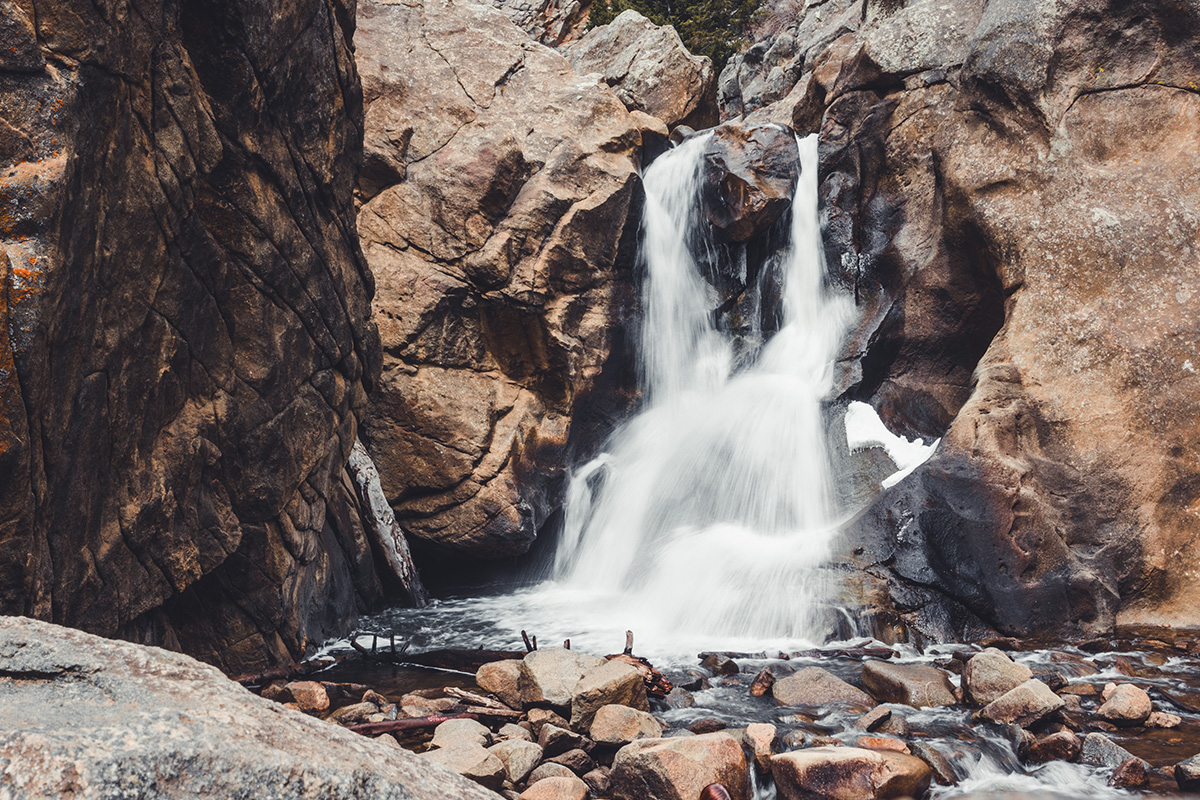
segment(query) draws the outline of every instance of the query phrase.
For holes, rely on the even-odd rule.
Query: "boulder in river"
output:
[[[812,707],[838,705],[862,708],[869,708],[878,704],[871,696],[820,667],[813,666],[802,669],[792,674],[779,679],[773,685],[771,691],[776,701],[785,706],[801,706]]]
[[[872,660],[864,662],[861,677],[864,686],[879,702],[903,704],[920,708],[954,705],[957,701],[953,685],[946,673],[936,667],[920,664],[895,664],[885,661]]]
[[[667,739],[635,741],[619,750],[614,760],[610,776],[614,800],[643,800],[649,796],[658,800],[695,800],[703,789],[713,783],[723,783],[734,800],[750,800],[750,790],[746,760],[741,747],[733,737],[723,732]]]
[[[213,668],[178,653],[98,637],[25,618],[0,617],[0,671],[3,675],[4,702],[0,704],[0,760],[4,765],[4,790],[15,800],[67,796],[104,798],[122,796],[135,786],[142,800],[191,800],[198,797],[318,796],[332,800],[495,800],[495,795],[434,762],[396,747],[394,741],[376,741],[255,696]]]
[[[1074,732],[1067,730],[1055,732],[1039,739],[1029,746],[1023,755],[1024,760],[1030,763],[1041,764],[1056,760],[1065,761],[1073,761],[1080,755],[1082,748],[1082,742]]]
[[[932,770],[925,762],[914,756],[896,752],[870,750],[851,747],[820,747],[783,753],[772,757],[772,771],[781,800],[872,800],[879,798],[920,797],[928,788],[932,779]]]
[[[1200,790],[1200,753],[1176,764],[1174,768],[1174,776],[1180,790],[1185,791]]]
[[[1064,701],[1039,680],[1030,679],[1004,694],[984,707],[979,713],[983,719],[1002,724],[1013,724],[1023,727],[1028,727],[1063,707]]]
[[[499,700],[512,708],[520,710],[522,706],[519,683],[522,663],[521,659],[508,659],[482,664],[477,671],[475,679],[477,685],[496,696]]]
[[[588,793],[588,787],[583,780],[572,775],[551,777],[540,780],[532,784],[519,796],[521,800],[586,800]]]
[[[1109,768],[1114,770],[1134,756],[1129,751],[1113,742],[1101,733],[1091,732],[1084,737],[1080,756],[1080,762],[1089,765]]]
[[[1032,678],[1032,672],[1029,667],[1015,662],[1005,653],[998,649],[990,647],[970,657],[964,666],[962,678],[965,697],[969,702],[982,706],[992,702],[1007,692]]]
[[[1143,726],[1153,711],[1153,704],[1145,690],[1131,684],[1120,684],[1104,697],[1104,702],[1095,713],[1097,717],[1122,727]]]

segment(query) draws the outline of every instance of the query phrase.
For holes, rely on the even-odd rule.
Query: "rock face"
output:
[[[590,0],[491,0],[491,4],[537,41],[549,45],[557,45],[582,37],[587,21],[587,12],[590,7]]]
[[[1195,623],[1199,585],[1190,572],[1200,550],[1194,507],[1200,497],[1200,379],[1194,357],[1200,336],[1200,303],[1190,271],[1200,233],[1200,202],[1191,188],[1200,176],[1200,99],[1190,87],[1200,70],[1200,9],[1145,2],[940,3],[933,0],[893,3],[826,2],[777,24],[785,30],[731,62],[721,83],[725,112],[793,123],[799,131],[820,130],[822,191],[830,215],[825,230],[828,261],[859,302],[862,321],[848,340],[842,385],[848,397],[870,401],[895,432],[942,438],[936,455],[878,498],[854,525],[847,547],[866,549],[855,564],[880,576],[880,590],[859,597],[860,602],[923,609],[905,616],[916,631],[939,639],[993,628],[1011,634],[1091,634],[1121,623]]]
[[[302,656],[306,644],[343,631],[381,593],[345,467],[379,356],[370,316],[371,281],[357,243],[352,191],[360,154],[361,92],[350,49],[354,6],[317,0],[171,3],[137,0],[114,7],[83,2],[16,0],[0,10],[0,498],[0,610],[180,648],[234,670]]]
[[[716,84],[711,61],[708,57],[690,55],[673,26],[657,26],[636,11],[626,10],[610,23],[593,29],[578,41],[561,49],[580,75],[599,73],[630,111],[641,111],[659,119],[671,127],[681,124],[697,129],[713,126],[717,122]]]
[[[384,348],[383,373],[362,430],[400,524],[435,553],[495,558],[524,553],[557,501],[568,445],[588,448],[589,424],[620,405],[618,389],[632,384],[610,356],[619,346],[616,323],[632,299],[633,241],[640,127],[606,86],[578,76],[561,56],[533,41],[499,12],[484,5],[446,0],[410,3],[373,0],[360,4],[356,51],[366,102],[365,158],[359,186],[363,204],[358,219],[364,252],[377,281],[375,305]]]
[[[712,227],[729,241],[742,242],[766,232],[790,206],[792,193],[799,173],[798,151],[792,130],[772,125],[747,127],[732,122],[716,127],[704,156],[703,210]]]
[[[354,798],[494,800],[495,795],[458,776],[386,742],[375,741],[254,696],[213,669],[190,658],[154,648],[113,641],[29,619],[0,617],[0,728],[6,732],[0,745],[6,797],[21,800],[72,795],[87,800],[119,796],[134,787],[147,800],[242,796]]]

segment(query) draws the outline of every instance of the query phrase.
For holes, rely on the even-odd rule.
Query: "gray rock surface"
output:
[[[588,730],[598,710],[609,705],[622,705],[646,711],[650,710],[644,682],[640,672],[628,664],[615,660],[611,660],[584,673],[571,691],[571,727],[577,730]]]
[[[561,648],[545,648],[529,652],[521,662],[518,683],[521,702],[526,707],[538,705],[549,706],[558,710],[569,709],[576,687],[586,673],[604,666],[606,662],[600,657]]]
[[[776,701],[785,706],[823,706],[831,704],[842,704],[855,707],[868,708],[877,705],[876,701],[869,695],[822,668],[813,666],[802,669],[792,674],[777,680],[772,687],[772,694]]]
[[[698,129],[715,125],[717,114],[715,99],[716,84],[711,61],[708,57],[690,55],[674,27],[655,25],[635,10],[626,10],[610,23],[591,30],[580,40],[560,49],[579,74],[599,73],[628,109],[644,112],[661,120],[671,127],[682,124]]]
[[[1014,724],[1026,728],[1063,707],[1064,701],[1039,680],[1031,679],[1019,685],[985,706],[979,713],[982,718],[1001,724]]]
[[[1015,662],[1005,653],[995,648],[988,648],[968,659],[963,671],[963,686],[966,699],[977,705],[986,705],[1017,686],[1032,678],[1032,672],[1029,667]]]
[[[386,742],[371,739],[255,696],[216,670],[181,654],[98,637],[26,618],[0,617],[0,763],[4,764],[0,793],[13,800],[72,796],[81,800],[124,797],[135,785],[142,800],[192,800],[199,797],[252,797],[268,800],[301,797],[371,800],[495,800],[495,795],[457,775]]]

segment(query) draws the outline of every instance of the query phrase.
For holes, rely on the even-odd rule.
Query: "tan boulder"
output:
[[[330,701],[327,691],[321,683],[313,681],[293,681],[284,687],[285,691],[289,693],[300,710],[307,712],[322,711],[330,707]]]
[[[515,784],[524,780],[541,761],[543,754],[542,748],[535,743],[518,739],[511,739],[499,743],[489,748],[489,752],[496,756],[504,764],[508,780]]]
[[[847,683],[826,670],[816,666],[805,668],[777,680],[770,689],[776,701],[785,706],[817,706],[840,705],[861,708],[869,708],[877,705],[876,701],[863,691]]]
[[[775,725],[767,723],[751,723],[745,728],[744,742],[748,745],[757,768],[762,772],[770,772],[770,760],[774,753],[778,737],[778,730]]]
[[[772,771],[781,800],[870,800],[922,796],[931,783],[932,769],[918,757],[896,752],[870,750],[848,747],[819,747],[788,752],[772,757]]]
[[[606,663],[602,658],[562,648],[547,648],[529,652],[519,664],[518,690],[521,703],[524,707],[543,705],[562,710],[569,709],[576,688],[585,674],[602,666]]]
[[[507,659],[482,665],[477,671],[475,678],[476,684],[486,691],[491,693],[508,706],[518,710],[522,709],[519,685],[521,659]]]
[[[659,800],[695,800],[705,787],[713,783],[722,783],[728,788],[733,800],[750,800],[750,790],[745,756],[738,742],[727,733],[718,732],[702,735],[632,742],[619,750],[614,760],[610,775],[613,797],[617,800],[643,800],[649,796]]]
[[[487,727],[477,721],[469,719],[453,719],[440,723],[435,729],[430,745],[435,748],[446,747],[468,744],[473,744],[486,747],[491,741],[491,734]]]
[[[653,739],[662,737],[663,726],[655,717],[648,713],[625,705],[604,705],[596,711],[590,725],[589,737],[599,745],[621,746],[640,739]]]
[[[953,685],[945,672],[933,666],[918,664],[894,664],[884,661],[873,660],[864,663],[861,678],[865,687],[879,702],[903,704],[920,708],[954,705],[957,701]]]
[[[715,78],[711,60],[707,57],[690,55],[673,26],[657,26],[636,11],[627,9],[608,24],[591,30],[582,39],[560,49],[580,75],[598,72],[630,111],[641,111],[661,120],[669,127],[684,124],[694,128],[704,128],[716,123]]]
[[[1112,692],[1105,694],[1103,704],[1096,710],[1096,717],[1123,727],[1139,726],[1145,724],[1153,711],[1153,704],[1145,690],[1131,684],[1122,684],[1115,687]]]
[[[1001,724],[1013,724],[1026,728],[1064,706],[1064,701],[1050,690],[1044,683],[1036,679],[1031,679],[1012,689],[983,708],[978,714],[984,719]]]
[[[479,744],[461,744],[435,749],[422,753],[419,757],[429,762],[449,769],[490,789],[498,790],[506,777],[505,765],[502,761]]]
[[[571,728],[578,730],[588,730],[599,708],[611,705],[622,705],[649,712],[649,704],[641,672],[629,665],[616,660],[610,660],[585,672],[573,689],[570,700],[571,706]]]
[[[1006,653],[994,648],[988,648],[968,659],[964,667],[962,679],[966,699],[977,705],[986,705],[1017,686],[1032,678],[1032,672],[1028,666],[1014,662]]]
[[[566,776],[549,777],[538,781],[520,794],[520,800],[586,800],[588,793],[588,788],[584,781],[572,775]]]

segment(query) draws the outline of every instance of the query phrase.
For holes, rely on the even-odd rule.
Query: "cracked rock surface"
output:
[[[177,653],[102,638],[30,619],[0,617],[0,763],[4,764],[0,793],[15,800],[70,796],[86,800],[133,795],[164,800],[203,797],[225,797],[420,800],[486,800],[497,796],[464,778],[400,748],[389,736],[374,740],[253,695],[214,668]]]
[[[606,432],[605,414],[616,414],[631,383],[617,336],[633,298],[632,268],[640,189],[637,175],[642,129],[605,84],[578,75],[561,55],[536,42],[493,7],[460,0],[374,0],[362,3],[356,45],[366,104],[365,165],[360,181],[359,231],[378,289],[374,304],[383,345],[383,372],[362,430],[400,524],[431,552],[488,559],[525,553],[558,501],[568,450]]]
[[[842,358],[845,397],[870,401],[894,431],[942,440],[933,458],[883,494],[852,524],[847,548],[863,548],[854,565],[866,571],[859,602],[934,638],[979,635],[990,628],[1009,634],[1094,635],[1120,624],[1196,624],[1200,442],[1200,299],[1194,280],[1200,213],[1194,186],[1200,176],[1199,13],[1195,6],[1053,0],[1032,3],[833,0],[786,5],[797,13],[775,19],[774,34],[729,63],[720,83],[723,110],[752,122],[779,121],[821,134],[821,192],[827,211],[825,244],[835,280],[855,294],[862,315]]]
[[[303,0],[90,3],[83,0],[1,0],[0,5],[0,610],[179,648],[236,671],[301,656],[307,643],[342,631],[380,591],[344,467],[379,352],[370,313],[371,280],[357,243],[352,189],[360,153],[361,93],[350,49],[354,3]]]

